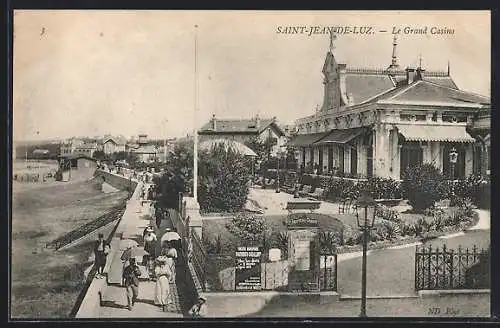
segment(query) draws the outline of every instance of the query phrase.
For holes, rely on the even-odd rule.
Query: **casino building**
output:
[[[422,66],[401,68],[397,58],[397,41],[394,37],[391,64],[385,69],[350,68],[336,61],[331,43],[322,70],[324,77],[324,95],[322,107],[313,114],[296,120],[297,134],[288,144],[299,150],[298,163],[305,169],[316,167],[319,175],[339,172],[348,177],[363,178],[374,176],[389,177],[399,180],[407,166],[430,162],[439,167],[446,176],[451,176],[450,151],[454,148],[458,153],[458,159],[454,169],[453,177],[458,178],[474,174],[489,175],[489,142],[491,105],[488,97],[460,90],[451,77],[449,63],[446,71],[426,71]]]

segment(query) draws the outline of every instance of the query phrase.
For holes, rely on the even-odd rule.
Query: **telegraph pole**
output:
[[[196,117],[198,110],[198,69],[197,64],[198,66],[197,49],[198,45],[197,44],[197,37],[198,25],[195,25],[195,32],[194,67],[195,71],[194,92],[194,107],[193,116],[194,130],[193,134],[194,138],[193,174],[193,196],[196,202],[198,200],[197,196],[198,182],[198,138],[196,122]]]

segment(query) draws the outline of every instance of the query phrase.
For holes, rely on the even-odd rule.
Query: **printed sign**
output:
[[[238,247],[236,253],[235,288],[237,290],[262,290],[261,279],[261,251],[259,247]]]
[[[288,216],[288,229],[294,229],[313,228],[317,228],[318,226],[318,221],[317,219],[304,214],[298,214],[300,215],[294,214]]]

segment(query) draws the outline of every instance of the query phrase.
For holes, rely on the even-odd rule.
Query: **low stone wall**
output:
[[[112,186],[117,189],[122,190],[129,190],[129,187],[131,191],[135,190],[136,186],[137,186],[137,182],[133,180],[129,180],[129,179],[123,176],[122,176],[101,170],[96,170],[94,173],[94,177],[99,177],[104,178],[104,181]]]
[[[207,299],[208,317],[250,317],[254,314],[259,312],[268,304],[272,302],[287,303],[293,303],[304,300],[310,303],[322,304],[323,303],[333,304],[339,301],[338,293],[334,292],[308,293],[296,293],[272,291],[263,291],[261,292],[208,292],[204,294]]]

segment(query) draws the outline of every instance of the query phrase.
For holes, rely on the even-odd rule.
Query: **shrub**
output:
[[[434,230],[439,232],[443,230],[446,225],[447,222],[445,213],[443,209],[433,206],[431,207],[430,207],[424,211],[424,215],[429,216],[433,218],[432,221],[429,222],[428,226],[428,230]]]
[[[421,213],[426,209],[434,205],[435,202],[440,199],[441,195],[440,186],[444,180],[440,170],[431,164],[415,165],[404,172],[403,179],[402,188],[409,201],[410,204],[415,212]]]
[[[385,220],[399,223],[401,220],[400,214],[399,212],[384,205],[377,205],[376,210],[376,217],[381,218]]]
[[[361,243],[362,239],[362,235],[359,230],[353,228],[349,226],[345,226],[345,229],[343,235],[343,245],[353,246],[358,244]]]
[[[469,198],[473,203],[477,205],[481,200],[481,189],[483,185],[483,181],[481,177],[476,175],[472,175],[466,178],[458,180],[454,185],[454,194],[461,198]]]
[[[204,238],[203,242],[205,249],[208,254],[221,254],[223,250],[223,247],[221,235],[220,234],[216,236],[215,240],[211,240]]]
[[[389,221],[385,221],[383,224],[383,225],[385,232],[385,239],[387,239],[391,240],[395,238],[399,235],[401,234],[401,229],[399,225],[399,224]]]
[[[420,217],[415,223],[413,227],[415,236],[417,237],[421,237],[430,230],[430,224],[426,219],[425,217]]]
[[[330,184],[328,188],[328,196],[331,200],[335,201],[343,199],[348,197],[350,198],[354,198],[358,197],[358,190],[353,181],[344,179],[331,179]]]
[[[281,250],[282,253],[284,258],[287,258],[288,254],[288,234],[285,232],[280,232],[275,234],[275,244],[277,248]]]
[[[415,236],[415,225],[410,223],[409,224],[405,223],[401,225],[401,235],[404,236],[411,236],[411,237]]]
[[[357,187],[359,191],[366,191],[370,193],[373,198],[378,199],[394,199],[401,198],[401,190],[399,182],[391,178],[371,177],[366,181],[358,183]]]
[[[226,228],[234,235],[240,240],[246,243],[254,245],[256,244],[260,244],[266,231],[264,218],[260,216],[252,215],[245,213],[238,213],[230,222],[226,224]]]

